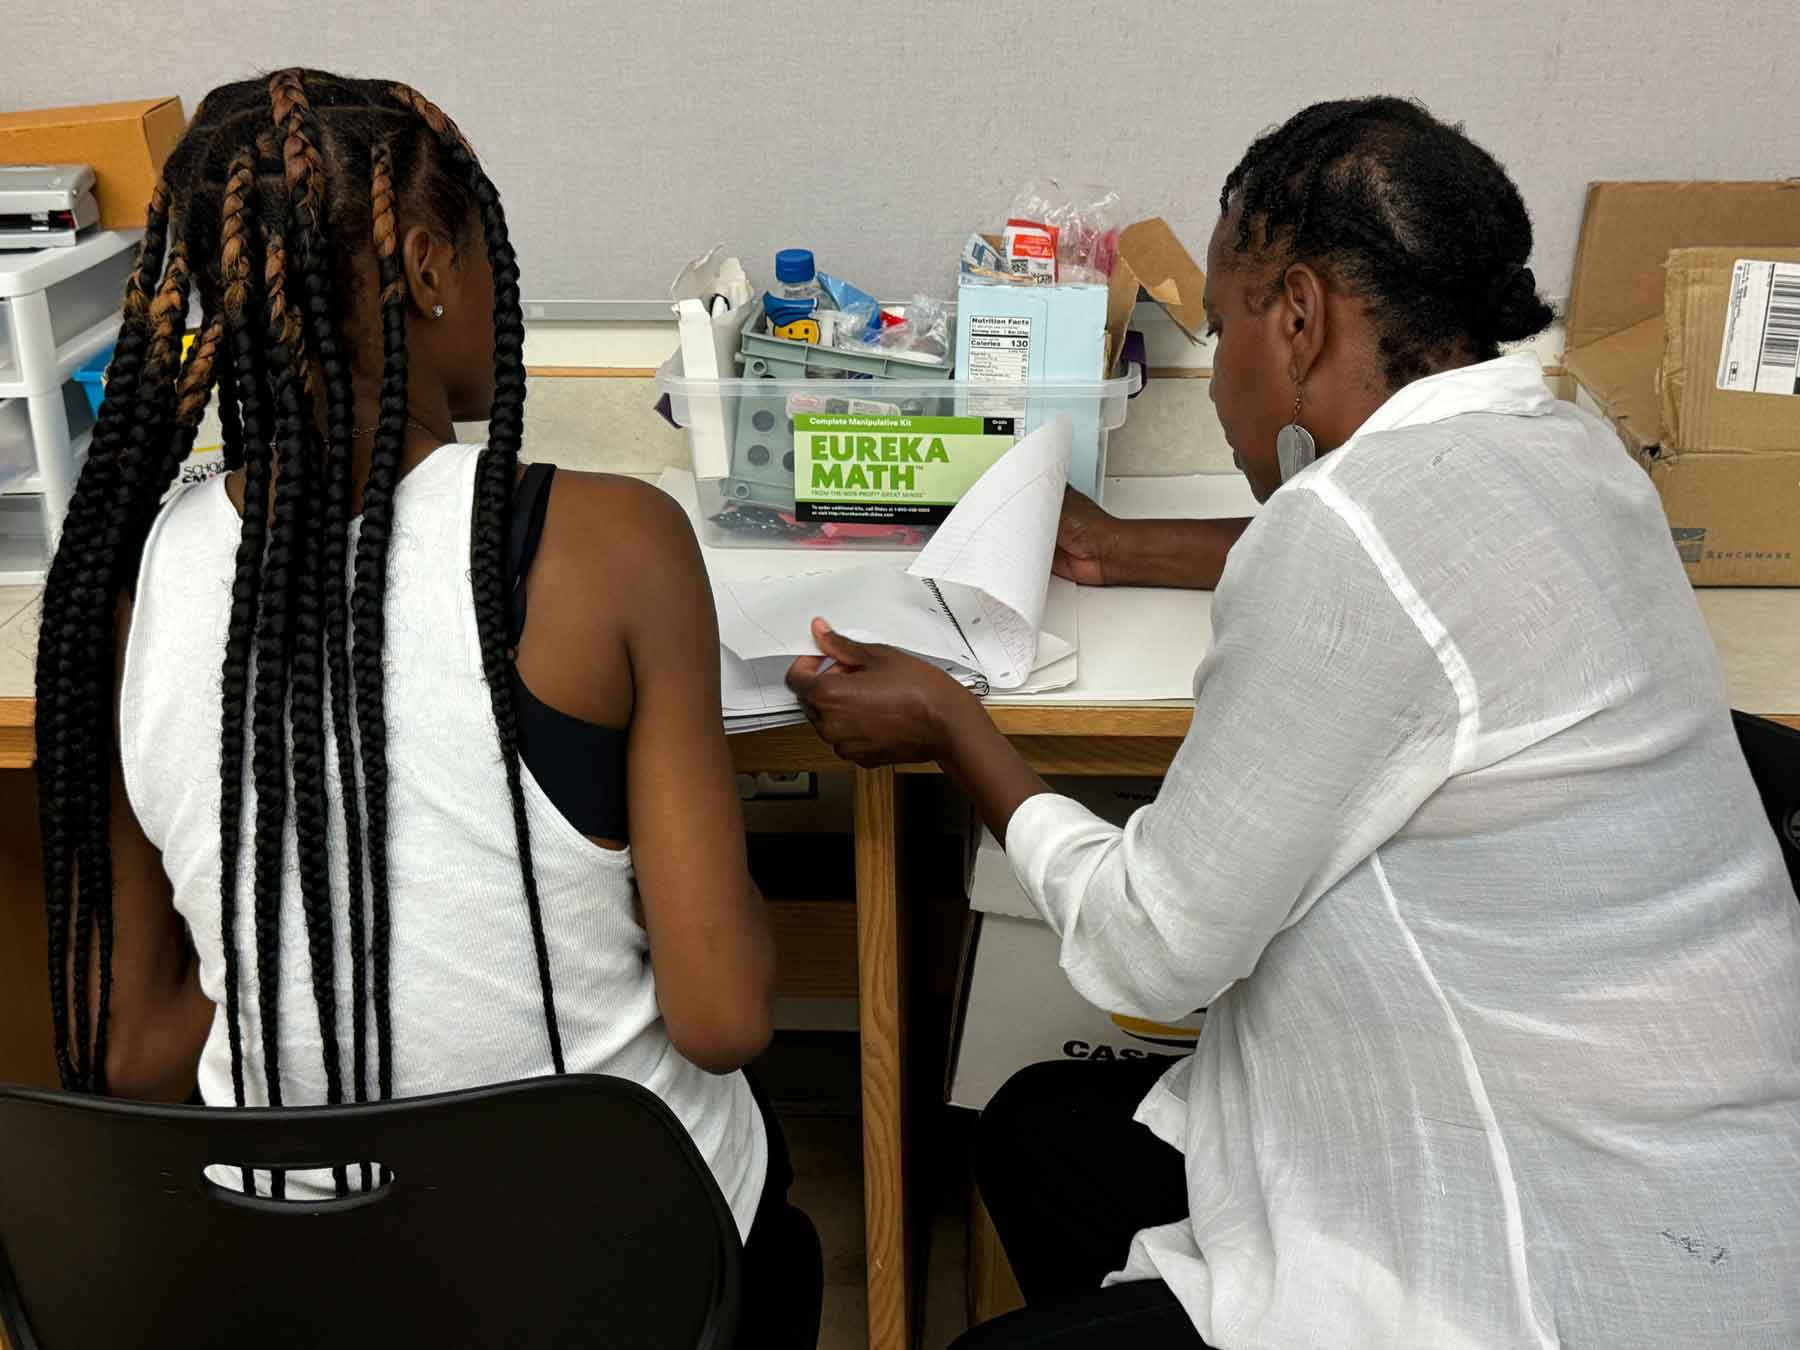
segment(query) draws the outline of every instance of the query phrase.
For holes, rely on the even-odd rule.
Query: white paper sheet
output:
[[[1028,680],[1017,689],[1008,692],[1014,694],[1035,694],[1067,688],[1079,679],[1079,589],[1076,584],[1063,578],[1051,577],[1034,668]]]
[[[746,660],[817,653],[810,626],[813,617],[824,617],[835,629],[854,641],[887,644],[977,670],[978,660],[925,583],[893,567],[867,566],[779,577],[713,582],[722,645]]]
[[[1073,422],[1064,415],[1026,436],[977,480],[931,538],[907,572],[936,582],[944,601],[976,655],[979,667],[997,689],[1017,688],[1033,670],[1046,602],[1057,527],[1071,460]]]
[[[794,658],[786,653],[747,661],[721,644],[721,705],[727,732],[734,734],[799,723],[805,719],[797,700],[784,681]],[[1074,683],[1079,674],[1075,644],[1078,588],[1061,578],[1053,578],[1038,651],[1038,666],[1026,683],[1011,693],[1024,694],[1063,689]],[[940,661],[941,665],[971,687],[982,688],[984,681],[956,662]]]

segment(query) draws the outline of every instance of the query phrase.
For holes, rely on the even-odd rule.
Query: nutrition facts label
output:
[[[1029,379],[1033,321],[1030,317],[1019,316],[973,315],[969,317],[968,368],[962,376],[969,381],[1021,383]]]

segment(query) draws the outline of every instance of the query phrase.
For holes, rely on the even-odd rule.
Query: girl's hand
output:
[[[812,633],[823,656],[797,658],[786,677],[815,729],[840,757],[864,767],[937,760],[948,742],[948,724],[961,705],[974,702],[973,696],[943,671],[889,646],[856,643],[833,631],[823,619],[813,620]]]

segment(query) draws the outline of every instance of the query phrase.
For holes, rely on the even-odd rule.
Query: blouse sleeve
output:
[[[1156,800],[1119,829],[1067,798],[1043,793],[1022,803],[1007,828],[1008,855],[1026,893],[1061,938],[1061,964],[1078,992],[1103,1010],[1158,1019],[1186,1016],[1250,973],[1272,938],[1403,825],[1449,774],[1460,720],[1458,699],[1435,647],[1423,635],[1435,622],[1396,598],[1396,563],[1380,569],[1362,539],[1328,501],[1298,484],[1276,495],[1234,550],[1213,602],[1214,643],[1195,676],[1195,716]]]

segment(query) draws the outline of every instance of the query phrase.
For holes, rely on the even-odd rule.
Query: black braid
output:
[[[293,662],[290,688],[294,790],[301,893],[329,1104],[344,1099],[337,1028],[324,725],[324,634],[321,615],[326,513],[313,479],[321,472],[309,417],[297,462],[301,472],[301,545],[295,598]],[[299,262],[299,283],[317,312],[303,325],[307,343],[315,347],[321,333],[332,354],[326,365],[331,406],[333,451],[348,462],[351,399],[349,379],[330,319],[329,282],[323,275],[324,164],[317,148],[317,123],[306,100],[300,73],[289,71],[271,81],[272,114],[285,133],[284,168],[289,190],[288,223],[296,243],[289,262]],[[331,589],[342,594],[341,569]]]
[[[377,256],[383,348],[383,373],[378,420],[363,497],[362,523],[357,542],[352,602],[354,687],[361,740],[370,889],[370,975],[377,1044],[377,1095],[384,1100],[392,1094],[392,1045],[389,981],[390,912],[387,861],[387,789],[386,732],[382,660],[387,561],[393,517],[393,503],[408,421],[405,291],[390,200],[375,196],[374,245]],[[391,151],[385,146],[376,150],[376,165],[387,164]]]
[[[269,396],[261,360],[264,261],[250,205],[256,178],[255,155],[244,151],[232,163],[222,212],[224,307],[233,347],[241,435],[236,452],[232,448],[230,423],[226,423],[226,454],[244,463],[244,507],[232,587],[231,613],[221,678],[222,692],[220,760],[221,810],[220,927],[225,966],[225,1006],[235,1104],[245,1105],[243,1051],[239,1011],[240,984],[237,919],[250,654],[256,626],[263,553],[266,541],[271,477]]]
[[[235,381],[220,373],[216,378],[215,388],[217,407],[222,433],[222,458],[224,471],[243,469],[243,428],[239,401]],[[233,345],[228,325],[224,344],[228,355]]]
[[[99,985],[94,1029],[92,1080],[96,1091],[103,1091],[111,998],[113,926],[110,827],[114,721],[112,699],[117,629],[109,613],[124,585],[135,581],[143,541],[163,492],[177,473],[176,395],[182,371],[181,340],[190,297],[190,278],[184,245],[171,246],[166,274],[152,307],[150,340],[127,450],[121,457],[114,506],[104,545],[110,558],[100,633],[103,664],[92,672],[92,691],[84,701],[97,719],[93,744],[98,771],[88,845],[80,850],[80,909],[92,909],[97,934]],[[199,406],[205,407],[204,387],[217,339],[210,345],[196,343],[192,380]],[[79,1013],[85,1014],[86,924],[77,933],[76,997]]]
[[[301,368],[305,359],[300,340],[300,322],[287,303],[285,241],[278,227],[265,229],[265,301],[269,383],[274,402],[274,503],[259,600],[253,699],[252,770],[257,802],[253,857],[258,1005],[267,1093],[271,1106],[281,1106],[279,1007],[280,914],[289,783],[287,756],[286,696],[294,645],[292,623],[300,548],[305,544],[302,528],[309,447],[305,424]]]
[[[290,172],[305,175],[304,189],[294,189],[293,225],[301,262],[307,336],[323,370],[327,404],[327,431],[320,560],[325,631],[325,655],[344,827],[353,984],[353,1068],[355,1100],[366,1100],[366,1027],[365,912],[362,817],[352,719],[347,588],[344,583],[351,513],[354,401],[349,361],[338,336],[339,331],[329,211],[323,209],[325,169],[319,150],[322,132],[297,72],[288,89],[290,135],[299,141],[297,158],[289,157]],[[329,1040],[336,1041],[335,1008],[331,1026]]]
[[[1301,261],[1327,270],[1366,295],[1380,330],[1385,376],[1395,388],[1460,359],[1492,359],[1502,343],[1527,339],[1547,327],[1554,314],[1537,294],[1534,275],[1526,264],[1532,248],[1531,218],[1504,168],[1455,126],[1439,122],[1418,102],[1383,97],[1314,104],[1258,139],[1228,176],[1221,191],[1221,212],[1237,211],[1236,249],[1271,265],[1272,292],[1288,265]]]
[[[129,356],[118,388],[109,383],[90,455],[93,473],[83,472],[58,551],[63,579],[54,564],[45,596],[47,616],[39,644],[52,650],[52,684],[59,701],[50,711],[49,724],[73,732],[54,752],[67,756],[64,798],[42,810],[66,810],[75,819],[47,832],[44,845],[75,863],[73,940],[74,1074],[77,1084],[102,1092],[106,1083],[106,1014],[112,1000],[112,703],[115,608],[123,580],[138,566],[134,520],[145,518],[168,481],[155,481],[158,439],[166,441],[180,339],[175,311],[186,306],[187,270],[179,254],[172,254],[165,283],[156,283],[167,237],[167,192],[158,191],[126,294],[126,316],[119,345]],[[96,1020],[88,1016],[88,966],[94,955],[94,935],[99,939],[99,1003]],[[53,939],[59,969],[68,946]]]
[[[523,884],[535,950],[546,1030],[555,1073],[565,1072],[553,982],[525,807],[511,679],[514,657],[508,637],[508,601],[503,552],[522,439],[526,381],[518,269],[499,195],[456,125],[424,97],[401,85],[394,96],[415,110],[439,138],[440,145],[467,180],[476,200],[488,251],[495,292],[495,395],[488,426],[488,445],[477,466],[471,536],[471,579],[483,665],[509,790]]]
[[[59,546],[48,573],[36,666],[37,767],[41,840],[43,844],[52,1018],[59,1075],[67,1089],[91,1087],[87,1032],[85,940],[79,943],[74,1037],[71,1045],[69,970],[71,928],[76,926],[77,854],[84,839],[91,838],[91,815],[96,792],[105,792],[109,783],[96,785],[95,718],[80,705],[94,671],[96,634],[103,606],[104,516],[116,475],[116,462],[136,402],[138,381],[150,340],[150,298],[162,269],[168,228],[168,189],[160,182],[148,209],[146,227],[128,283],[123,317],[87,462],[67,510]]]

